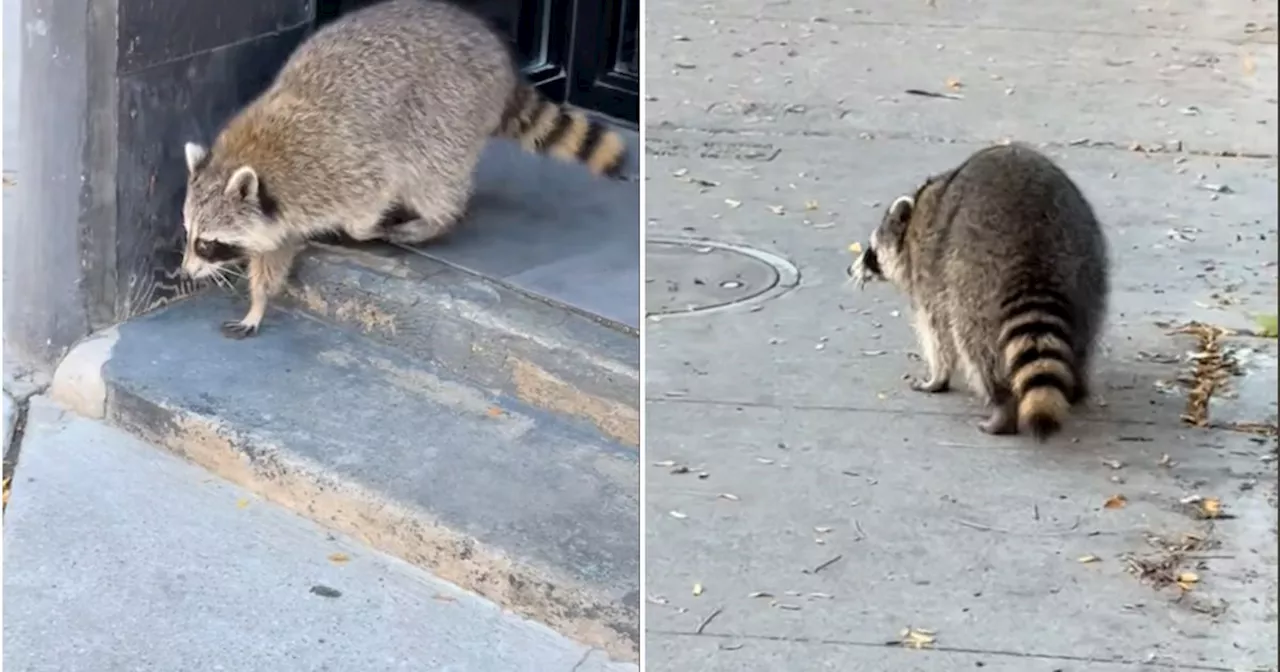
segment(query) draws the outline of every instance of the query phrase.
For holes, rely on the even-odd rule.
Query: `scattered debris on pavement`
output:
[[[695,630],[695,634],[703,634],[705,629],[717,616],[723,612],[723,607],[718,607],[701,620]]]
[[[899,633],[898,639],[888,641],[885,645],[892,646],[900,646],[904,648],[917,649],[933,648],[936,642],[936,633],[931,630],[924,629],[908,626]]]
[[[316,584],[311,587],[309,591],[313,594],[323,597],[330,598],[336,598],[341,597],[342,593],[338,590],[322,584]]]
[[[1231,519],[1236,516],[1225,513],[1220,499],[1215,497],[1203,497],[1199,495],[1194,495],[1181,499],[1180,503],[1185,513],[1196,520]]]
[[[1180,589],[1179,599],[1201,582],[1201,573],[1208,568],[1208,560],[1215,556],[1206,555],[1206,551],[1210,551],[1219,547],[1219,542],[1212,538],[1213,527],[1208,527],[1201,531],[1187,532],[1175,540],[1157,535],[1148,535],[1147,542],[1158,550],[1154,553],[1143,556],[1129,554],[1124,557],[1128,571],[1143,582],[1158,590],[1172,586]]]
[[[939,92],[917,89],[906,89],[904,93],[923,97],[949,99],[956,100],[961,100],[965,97],[960,94]]]
[[[1193,321],[1177,329],[1172,333],[1192,335],[1197,341],[1197,350],[1191,355],[1194,367],[1187,382],[1188,386],[1186,411],[1181,415],[1182,422],[1195,427],[1206,427],[1209,423],[1209,403],[1213,395],[1225,387],[1229,377],[1240,373],[1237,364],[1221,346],[1220,339],[1233,333],[1224,328]]]

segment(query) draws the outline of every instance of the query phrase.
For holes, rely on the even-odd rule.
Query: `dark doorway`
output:
[[[508,35],[521,58],[526,76],[548,97],[635,124],[639,118],[639,0],[456,0],[487,16]],[[371,4],[378,0],[318,0],[317,23],[322,24],[348,11]]]

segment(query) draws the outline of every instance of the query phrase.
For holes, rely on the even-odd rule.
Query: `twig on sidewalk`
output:
[[[818,565],[812,569],[804,569],[802,573],[811,574],[816,574],[829,567],[843,558],[843,555],[836,555],[836,556]]]
[[[963,526],[982,531],[995,532],[1010,533],[1010,530],[990,526],[979,523],[958,518],[954,521]]]
[[[695,634],[702,634],[706,627],[723,611],[723,607],[717,607],[700,622],[695,630]]]
[[[962,100],[964,96],[956,94],[930,91],[919,89],[906,89],[904,92],[911,95],[934,98],[938,98],[956,100]]]

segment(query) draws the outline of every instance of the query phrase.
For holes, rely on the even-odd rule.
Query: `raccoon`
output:
[[[899,197],[891,204],[862,254],[846,272],[860,284],[868,279],[885,279],[909,296],[914,310],[914,326],[928,366],[928,378],[911,382],[914,391],[937,393],[947,391],[956,365],[993,410],[978,426],[989,434],[1029,433],[1042,442],[1060,429],[1071,407],[1087,397],[1090,360],[1109,300],[1109,267],[1107,243],[1091,205],[1071,178],[1045,155],[1025,145],[1012,144],[981,149],[951,171],[930,177],[910,196]]]
[[[488,137],[515,139],[525,150],[580,163],[596,175],[618,177],[627,153],[620,135],[582,113],[549,101],[521,77],[508,43],[485,20],[455,5],[438,0],[390,0],[351,13],[316,32],[296,49],[268,89],[229,121],[210,148],[190,142],[184,147],[188,176],[183,216],[186,239],[182,268],[189,276],[225,281],[231,266],[246,261],[251,306],[243,319],[222,324],[226,337],[243,338],[258,333],[269,299],[284,288],[296,255],[310,238],[337,235],[358,241],[380,239],[400,244],[421,244],[448,233],[463,215],[470,200],[474,170]]]

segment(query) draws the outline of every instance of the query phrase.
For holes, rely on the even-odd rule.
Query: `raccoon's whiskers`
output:
[[[214,272],[209,276],[215,285],[224,290],[230,291],[231,287],[227,284],[227,280],[218,273]]]
[[[242,279],[247,279],[247,275],[244,273],[231,267],[224,266],[219,268],[218,272],[225,277],[232,277]]]
[[[234,273],[234,272],[226,268],[219,268],[214,274],[215,277],[220,285],[230,293],[234,295],[239,295],[234,286],[234,282],[227,275]]]

